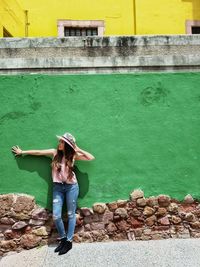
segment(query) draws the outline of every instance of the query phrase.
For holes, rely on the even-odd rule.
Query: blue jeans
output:
[[[76,215],[75,213],[77,205],[77,200],[79,192],[79,187],[78,183],[74,184],[71,184],[53,183],[53,219],[55,223],[56,227],[61,238],[67,237],[67,240],[72,241],[76,223]],[[67,210],[68,218],[68,226],[67,235],[66,233],[64,225],[62,218],[62,209],[64,201],[65,197],[66,199]]]

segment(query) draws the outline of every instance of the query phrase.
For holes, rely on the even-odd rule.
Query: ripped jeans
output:
[[[77,200],[79,192],[79,187],[78,183],[74,184],[71,184],[53,183],[53,219],[56,227],[61,238],[67,237],[67,240],[72,241],[76,223],[76,217],[75,213],[77,205]],[[68,218],[68,224],[67,235],[66,233],[64,225],[62,218],[62,209],[64,201],[65,197],[66,198],[66,202]]]

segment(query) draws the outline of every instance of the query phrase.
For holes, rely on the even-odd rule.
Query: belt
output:
[[[66,182],[53,182],[53,184],[69,184]]]

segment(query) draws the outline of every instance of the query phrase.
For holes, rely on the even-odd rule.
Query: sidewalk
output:
[[[73,249],[64,255],[58,256],[54,251],[55,246],[46,246],[22,252],[1,258],[0,267],[67,267],[108,267],[106,266],[115,267],[121,266],[128,267],[150,267],[154,266],[159,267],[200,267],[200,239],[166,239],[168,240],[134,241],[128,241],[112,242],[112,241],[101,243],[102,242],[94,243],[83,243],[79,244],[73,243]]]

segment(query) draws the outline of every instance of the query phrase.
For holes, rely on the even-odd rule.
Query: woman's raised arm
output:
[[[16,155],[14,156],[27,155],[43,156],[54,156],[56,153],[56,149],[52,149],[40,150],[26,150],[26,151],[21,149],[19,146],[13,146],[12,148],[12,152]]]
[[[79,148],[76,144],[75,146],[75,152],[76,152],[75,156],[75,160],[94,160],[95,158],[92,154]]]

